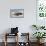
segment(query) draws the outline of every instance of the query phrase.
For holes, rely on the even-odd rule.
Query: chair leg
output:
[[[16,41],[17,39],[17,41],[15,46],[19,46],[18,43],[18,33],[17,35]]]
[[[5,46],[7,46],[7,41],[4,42]]]
[[[7,46],[7,34],[5,34],[5,40],[4,43],[5,41],[5,46]]]

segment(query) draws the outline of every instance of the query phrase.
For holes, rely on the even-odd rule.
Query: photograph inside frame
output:
[[[24,18],[24,9],[10,9],[10,17],[13,18]]]

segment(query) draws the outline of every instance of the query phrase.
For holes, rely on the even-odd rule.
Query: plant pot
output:
[[[40,44],[43,43],[45,39],[39,39],[36,41]]]
[[[46,39],[40,39],[40,43],[44,43],[44,40]]]
[[[37,39],[37,43],[40,43],[40,39]]]

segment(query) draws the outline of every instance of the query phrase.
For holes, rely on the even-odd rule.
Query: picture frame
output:
[[[24,9],[10,9],[10,17],[13,18],[24,18]]]

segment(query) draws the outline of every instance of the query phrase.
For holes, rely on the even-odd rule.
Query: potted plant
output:
[[[43,38],[46,38],[43,36],[46,36],[45,34],[46,34],[45,32],[36,32],[33,34],[37,39],[38,43],[42,43],[39,41]]]

